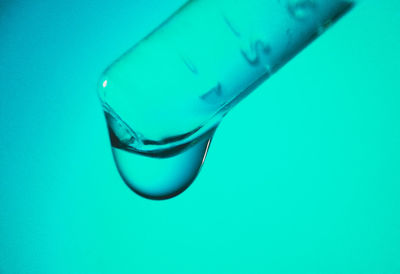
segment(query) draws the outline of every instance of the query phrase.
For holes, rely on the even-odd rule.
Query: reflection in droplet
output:
[[[107,125],[109,129],[110,136],[112,141],[115,140],[119,140],[117,141],[126,145],[126,146],[130,146],[134,144],[135,141],[139,140],[134,132],[129,126],[129,125],[124,122],[115,111],[113,111],[111,107],[107,104],[104,104],[103,107],[105,116],[107,121]]]

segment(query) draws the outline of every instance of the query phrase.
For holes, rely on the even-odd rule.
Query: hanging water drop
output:
[[[185,145],[185,147],[176,148],[176,151],[161,151],[155,154],[149,155],[137,153],[121,148],[113,147],[113,154],[119,172],[124,181],[133,191],[142,196],[149,199],[160,200],[171,198],[179,194],[189,187],[197,175],[206,157],[212,136],[210,134],[190,144]]]

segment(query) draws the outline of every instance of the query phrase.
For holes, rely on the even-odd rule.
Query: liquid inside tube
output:
[[[108,67],[100,79],[99,92],[107,122],[115,161],[122,178],[131,189],[142,196],[151,199],[165,199],[173,197],[185,190],[196,177],[204,161],[214,132],[224,115],[241,100],[351,8],[354,1],[344,0],[193,0],[188,2],[156,29]]]

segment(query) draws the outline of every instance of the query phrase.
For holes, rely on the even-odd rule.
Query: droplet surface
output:
[[[122,118],[108,105],[104,104],[104,111],[108,126],[114,159],[118,170],[121,176],[129,188],[138,194],[146,198],[156,200],[162,200],[174,197],[187,189],[196,177],[206,157],[210,143],[215,131],[216,126],[203,132],[195,138],[191,138],[185,135],[176,136],[157,142],[140,138]],[[142,149],[147,146],[151,146],[151,150]]]
[[[120,174],[124,181],[133,191],[142,196],[149,199],[160,200],[171,198],[179,194],[188,188],[196,177],[205,159],[211,140],[212,136],[208,137],[204,137],[185,148],[180,148],[175,154],[164,156],[162,152],[158,155],[145,155],[115,147],[113,145],[113,153],[116,164]]]

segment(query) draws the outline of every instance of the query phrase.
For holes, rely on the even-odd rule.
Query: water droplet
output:
[[[133,191],[142,196],[149,199],[159,200],[171,198],[183,192],[193,181],[196,177],[206,157],[210,143],[217,126],[212,127],[194,139],[190,138],[198,130],[177,136],[170,137],[161,141],[155,141],[144,139],[142,135],[133,131],[129,125],[107,104],[104,104],[104,112],[106,117],[114,158],[119,172],[124,181]]]
[[[116,164],[120,174],[125,182],[133,191],[142,196],[149,199],[160,200],[171,198],[181,193],[189,187],[196,177],[205,159],[211,141],[213,130],[211,134],[189,144],[185,147],[181,147],[175,151],[173,149],[166,152],[162,151],[158,154],[156,153],[151,155],[141,154],[119,148],[113,147],[113,153]]]
[[[288,9],[290,13],[295,19],[302,20],[306,19],[312,16],[313,12],[314,13],[317,6],[314,0],[288,0]]]

